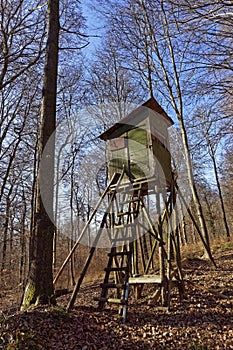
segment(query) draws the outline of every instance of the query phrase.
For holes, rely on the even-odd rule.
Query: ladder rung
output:
[[[118,271],[128,271],[129,269],[129,268],[125,266],[123,267],[107,267],[104,269],[106,272],[113,271],[113,272]]]
[[[127,224],[115,225],[114,224],[113,228],[118,229],[126,228],[130,228],[134,226],[136,224],[133,222],[131,222]]]
[[[124,284],[108,283],[101,283],[100,286],[102,288],[122,288],[122,289],[126,287],[126,285]]]
[[[135,211],[129,211],[125,212],[119,212],[117,213],[117,217],[122,217],[120,216],[129,215],[136,214],[139,212]]]
[[[120,229],[124,228],[124,225],[122,224],[120,225],[114,225],[114,229]]]
[[[131,223],[126,224],[114,225],[113,228],[118,229],[130,228],[131,227],[135,224],[133,222]]]
[[[128,303],[128,301],[124,299],[109,298],[108,298],[107,302],[109,303],[120,304],[124,305]]]
[[[128,251],[123,252],[125,251],[121,252],[114,252],[108,253],[109,258],[110,257],[119,256],[129,256],[131,253]]]

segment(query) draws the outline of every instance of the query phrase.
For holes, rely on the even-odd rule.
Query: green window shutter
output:
[[[147,177],[148,172],[149,168],[149,159],[148,155],[147,138],[147,131],[144,129],[140,128],[136,128],[134,129],[129,131],[128,134],[128,144],[129,150],[130,166],[130,170],[132,174],[135,178]]]

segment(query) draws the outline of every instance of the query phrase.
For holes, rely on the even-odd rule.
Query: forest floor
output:
[[[184,275],[186,291],[186,298],[181,303],[176,289],[172,289],[171,308],[169,312],[156,309],[156,306],[148,306],[148,296],[152,292],[149,288],[145,288],[141,299],[136,301],[131,292],[126,324],[122,324],[116,308],[108,306],[102,311],[97,310],[97,302],[93,302],[93,296],[98,296],[100,292],[99,282],[88,283],[84,284],[78,296],[74,309],[68,314],[65,310],[70,294],[57,298],[58,306],[44,308],[38,307],[26,312],[22,312],[6,309],[6,299],[0,298],[1,315],[0,344],[0,349],[65,350],[90,350],[127,349],[131,350],[142,349],[188,349],[198,350],[233,349],[233,250],[227,250],[222,252],[218,251],[213,255],[217,264],[217,269],[213,267],[209,261],[197,258],[189,259],[184,267]]]

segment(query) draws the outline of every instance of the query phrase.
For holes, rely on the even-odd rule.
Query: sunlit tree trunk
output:
[[[142,1],[142,7],[153,44],[155,53],[157,57],[157,62],[154,63],[156,68],[157,63],[161,70],[166,88],[170,98],[170,100],[174,110],[180,126],[182,140],[186,162],[187,174],[195,208],[200,228],[200,232],[205,242],[205,253],[210,260],[214,263],[210,248],[209,236],[199,197],[194,179],[188,139],[184,120],[184,116],[183,95],[181,86],[179,66],[177,62],[173,44],[173,38],[170,32],[170,27],[164,1],[161,1],[161,13],[163,17],[163,29],[168,53],[168,58],[171,64],[170,71],[166,68],[165,60],[157,39],[157,34],[152,26],[145,2]],[[172,71],[172,79],[170,77]]]
[[[22,305],[22,309],[29,307],[32,304],[42,304],[55,303],[53,284],[52,261],[53,263],[53,245],[54,225],[51,217],[53,212],[53,197],[54,175],[54,137],[51,141],[51,135],[55,132],[56,118],[56,103],[57,81],[58,53],[59,23],[59,0],[48,0],[48,30],[46,50],[46,59],[44,71],[44,75],[40,131],[39,156],[39,167],[37,181],[36,204],[34,215],[34,225],[32,235],[32,244],[28,279],[23,298]],[[46,195],[42,200],[40,184],[41,182],[46,189]],[[49,149],[46,149],[47,154],[43,154],[46,144],[50,138],[51,145]],[[41,163],[42,153],[44,161],[42,168]],[[45,209],[43,201],[46,201],[46,211]]]
[[[229,239],[230,235],[230,232],[227,220],[225,208],[222,192],[221,186],[220,184],[218,172],[217,165],[216,161],[215,156],[212,151],[211,156],[213,162],[214,168],[214,172],[217,185],[219,195],[221,206],[223,221],[226,233],[226,235]]]
[[[22,198],[22,205],[23,203],[22,211],[22,215],[20,231],[20,245],[21,253],[19,265],[19,283],[23,283],[25,278],[25,274],[26,250],[26,238],[25,236],[26,232],[25,227],[26,229],[26,219],[27,207],[27,203],[24,190],[23,189]]]

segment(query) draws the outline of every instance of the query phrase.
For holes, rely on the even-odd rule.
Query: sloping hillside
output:
[[[159,310],[154,306],[148,306],[148,296],[152,291],[145,288],[142,299],[136,301],[132,293],[130,299],[127,324],[122,325],[116,309],[111,306],[100,312],[96,308],[96,304],[93,300],[93,296],[99,294],[99,282],[88,283],[83,286],[75,307],[71,314],[67,314],[64,310],[70,295],[58,298],[58,306],[54,308],[37,308],[23,313],[19,312],[9,315],[7,310],[1,314],[1,330],[0,349],[42,349],[46,350],[77,349],[87,350],[112,349],[202,349],[233,349],[233,250],[215,253],[215,257],[218,268],[214,269],[208,261],[196,258],[188,260],[184,268],[184,276],[186,280],[186,298],[181,303],[176,290],[172,291],[171,311],[167,312]]]

